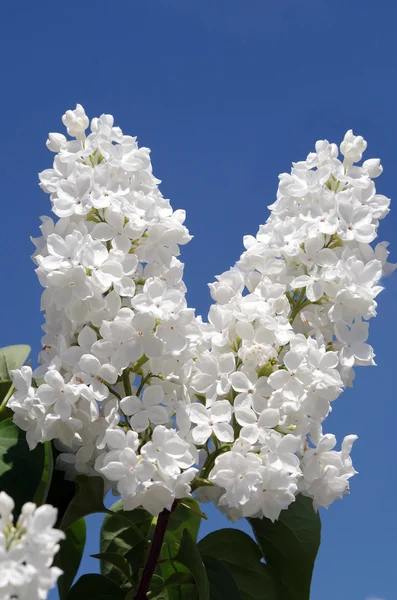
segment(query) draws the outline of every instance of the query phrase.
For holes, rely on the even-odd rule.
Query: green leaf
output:
[[[12,346],[7,346],[0,349],[0,383],[5,382],[12,382],[11,370],[19,369],[22,366],[29,355],[31,350],[30,346],[26,345],[10,345]]]
[[[86,521],[82,518],[71,525],[66,532],[66,538],[61,541],[59,553],[56,555],[55,564],[63,570],[63,574],[58,581],[58,590],[60,600],[65,599],[72,585],[78,571],[84,550],[86,539]]]
[[[142,508],[137,508],[130,511],[123,511],[123,501],[119,500],[112,505],[104,519],[104,525],[110,518],[117,517],[118,523],[124,523],[124,527],[130,525],[133,529],[137,529],[141,535],[137,534],[140,538],[147,536],[153,519],[153,517],[149,512]]]
[[[125,592],[118,587],[113,581],[99,574],[88,574],[82,576],[71,589],[67,595],[66,600],[124,600]]]
[[[125,557],[117,553],[105,552],[106,553],[101,553],[90,555],[94,558],[106,561],[106,562],[111,564],[120,571],[121,571],[126,578],[129,579],[131,578],[131,570],[128,562]]]
[[[210,600],[209,589],[209,584],[206,572],[199,550],[188,529],[184,529],[179,549],[175,560],[185,566],[192,574],[195,580],[198,592],[199,600]]]
[[[44,445],[40,444],[31,452],[25,438],[25,433],[18,428],[12,421],[12,419],[7,419],[0,422],[0,490],[7,492],[14,499],[15,505],[15,515],[19,515],[21,508],[24,503],[33,499],[41,481],[44,465]]]
[[[81,518],[94,513],[108,512],[103,503],[104,495],[104,481],[101,477],[97,477],[82,475],[78,475],[75,479],[77,490],[65,513],[61,523],[61,528],[65,531],[75,522]]]
[[[44,465],[42,474],[41,481],[37,490],[33,502],[38,505],[41,505],[45,503],[47,499],[51,483],[54,465],[51,442],[44,442]]]
[[[178,504],[176,508],[171,514],[167,528],[160,556],[160,560],[165,560],[175,557],[178,553],[184,529],[188,531],[194,541],[197,540],[198,533],[201,522],[200,512],[200,505],[194,500],[190,498],[185,498],[182,504]],[[169,600],[193,600],[195,596],[195,587],[191,585],[183,585],[179,588],[173,587],[169,588],[168,592]],[[164,580],[168,580],[175,573],[189,574],[189,570],[181,564],[173,562],[166,562],[161,565],[161,574]]]
[[[190,498],[185,498],[183,504],[178,504],[176,508],[171,514],[168,524],[160,556],[160,559],[167,559],[176,555],[179,549],[184,530],[187,530],[194,541],[196,542],[201,521],[200,512],[200,506],[197,501]],[[162,574],[166,579],[172,572],[167,565]]]
[[[74,482],[69,480],[65,479],[65,472],[55,469],[53,472],[46,502],[57,508],[58,513],[57,518],[56,527],[59,528],[65,513],[74,496],[76,487]],[[56,464],[56,460],[59,453],[53,444],[51,444],[54,464]]]
[[[125,555],[125,557],[129,564],[131,569],[134,582],[138,582],[139,578],[139,572],[144,566],[146,561],[145,561],[148,549],[149,549],[149,544],[147,539],[142,539],[133,546]]]
[[[222,563],[232,576],[239,590],[242,600],[256,600],[263,598],[267,600],[279,600],[276,593],[277,582],[272,569],[261,561],[263,557],[261,549],[250,536],[243,532],[235,529],[226,528],[210,533],[198,543],[199,552],[204,556],[214,557]]]
[[[102,554],[111,553],[115,553],[124,556],[129,555],[127,559],[131,566],[132,573],[138,570],[144,563],[144,553],[146,542],[146,536],[148,532],[153,518],[151,514],[140,507],[132,511],[122,511],[123,506],[122,501],[118,501],[113,505],[104,518],[101,529],[100,540],[100,550]],[[126,587],[131,585],[129,579],[124,576],[111,562],[101,559],[101,573],[116,582],[119,586]]]
[[[165,582],[155,574],[152,579],[148,596],[149,600],[161,600],[164,598],[168,600],[176,595],[179,600],[195,600],[197,597],[197,589],[192,575],[187,568],[185,573],[174,572]]]
[[[200,512],[200,504],[191,498],[184,498],[184,504],[178,504],[175,510],[171,513],[160,554],[160,560],[164,560],[172,558],[176,556],[178,552],[184,530],[188,531],[194,541],[196,541],[201,521]],[[169,588],[168,592],[169,600],[193,600],[192,589],[194,592],[194,586],[190,585],[184,585],[179,588]],[[161,575],[164,580],[168,580],[175,572],[185,574],[189,574],[189,570],[181,564],[173,562],[166,562],[161,565]]]
[[[211,600],[241,600],[241,596],[238,587],[233,578],[229,570],[225,567],[221,561],[211,556],[204,556],[202,558],[206,571],[209,582],[210,590],[210,596]]]
[[[13,345],[0,348],[0,421],[12,416],[12,411],[6,407],[6,404],[13,391],[13,386],[12,381],[11,370],[17,369],[21,367],[29,355],[31,348],[27,345]]]
[[[314,511],[311,499],[298,494],[294,503],[281,512],[279,520],[273,523],[268,519],[248,519],[253,529],[256,538],[263,552],[266,562],[277,572],[280,581],[279,600],[309,600],[312,575],[315,561],[320,543],[321,533],[321,521],[319,515]]]

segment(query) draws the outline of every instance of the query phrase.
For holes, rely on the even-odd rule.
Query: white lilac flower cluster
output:
[[[158,189],[159,181],[153,176],[149,148],[139,148],[135,137],[124,135],[109,114],[91,120],[89,135],[85,134],[89,121],[82,107],[77,105],[76,110],[64,113],[63,122],[73,141],[58,133],[50,134],[46,146],[56,154],[52,168],[39,174],[41,188],[50,195],[53,211],[59,220],[42,217],[42,237],[34,240],[38,279],[44,288],[41,305],[45,313],[43,348],[39,356],[40,367],[33,373],[27,365],[14,373],[15,392],[8,404],[14,412],[14,422],[26,432],[29,445],[54,439],[62,451],[57,464],[69,471],[103,476],[124,497],[126,509],[141,504],[154,513],[190,492],[189,482],[196,476],[197,451],[175,428],[180,406],[188,402],[185,381],[189,376],[201,337],[201,326],[192,309],[187,308],[182,263],[178,260],[179,246],[192,239],[184,225],[185,211],[174,211]]]
[[[246,236],[244,240],[245,251],[235,266],[217,278],[210,288],[215,303],[209,311],[209,320],[213,329],[210,348],[198,357],[191,384],[202,402],[189,405],[188,412],[195,427],[190,433],[195,444],[206,444],[208,437],[214,433],[217,458],[207,477],[217,488],[204,489],[207,499],[212,499],[234,519],[264,515],[274,521],[299,492],[311,497],[315,508],[328,505],[348,491],[348,480],[355,472],[349,455],[356,435],[345,437],[340,452],[335,451],[335,435],[323,434],[322,423],[345,386],[351,386],[354,376],[353,366],[374,365],[374,351],[368,343],[368,320],[376,315],[376,297],[383,288],[378,285],[381,277],[393,271],[394,266],[387,262],[387,243],[370,246],[377,236],[379,221],[389,213],[389,199],[376,193],[373,179],[382,173],[379,159],[371,159],[357,166],[367,145],[364,139],[349,130],[340,146],[341,159],[336,145],[325,140],[316,142],[315,153],[310,153],[305,161],[294,163],[291,174],[281,174],[276,202],[269,207],[271,214],[266,224],[260,227],[256,237]]]
[[[54,587],[62,572],[58,567],[52,566],[54,556],[59,551],[59,542],[65,537],[63,532],[53,528],[56,520],[57,512],[51,505],[43,505],[37,508],[34,503],[26,503],[23,507],[17,522],[14,526],[13,519],[14,501],[4,492],[0,492],[0,600],[45,600],[50,589]]]
[[[352,382],[354,365],[374,365],[372,348],[367,344],[368,320],[375,315],[380,276],[393,269],[386,261],[388,244],[368,245],[375,239],[379,220],[388,213],[389,199],[377,194],[372,179],[383,171],[377,158],[356,166],[367,143],[349,131],[340,147],[345,160],[339,160],[337,145],[317,141],[316,152],[281,177],[277,201],[270,207],[272,215],[256,236],[244,238],[246,250],[238,263],[209,286],[215,302],[205,325],[187,305],[178,248],[190,240],[182,210],[174,211],[158,190],[158,180],[153,177],[148,148],[139,148],[135,138],[123,135],[109,114],[91,120],[91,132],[86,136],[89,120],[80,104],[75,111],[67,111],[62,119],[73,141],[60,134],[50,134],[46,146],[56,153],[53,167],[40,174],[41,187],[49,194],[57,222],[43,216],[42,237],[34,241],[38,277],[43,286],[42,307],[45,311],[43,347],[35,373],[28,366],[14,372],[15,393],[9,401],[16,424],[26,431],[30,447],[53,438],[61,451],[57,464],[72,476],[75,472],[103,476],[109,487],[122,496],[126,510],[141,505],[154,514],[197,489],[197,498],[214,500],[231,518],[264,515],[274,520],[301,492],[314,498],[314,507],[327,506],[348,491],[348,480],[354,473],[349,453],[355,436],[346,437],[340,452],[333,450],[337,440],[331,435],[323,435],[321,424],[344,387]]]

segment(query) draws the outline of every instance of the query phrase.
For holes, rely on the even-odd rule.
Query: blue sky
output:
[[[291,161],[305,158],[318,138],[339,142],[348,128],[364,136],[370,145],[366,157],[381,157],[385,172],[377,182],[379,192],[393,197],[397,147],[397,38],[395,34],[397,4],[390,0],[332,0],[201,0],[145,0],[39,2],[2,0],[0,50],[2,92],[0,97],[2,145],[1,160],[2,206],[1,263],[3,291],[0,297],[2,320],[0,344],[30,343],[36,357],[41,339],[40,289],[29,257],[33,249],[28,236],[38,234],[39,216],[49,212],[48,198],[37,186],[37,172],[49,167],[52,155],[45,149],[47,131],[62,131],[60,116],[79,101],[91,117],[110,111],[127,134],[138,135],[140,144],[151,147],[155,174],[163,180],[162,190],[176,208],[187,209],[187,224],[195,238],[183,251],[188,298],[199,314],[206,314],[210,301],[207,283],[234,263],[242,251],[242,235],[255,233],[268,214],[266,208],[275,198],[279,173],[289,169]],[[323,513],[323,541],[314,576],[312,600],[365,600],[371,596],[387,600],[395,599],[396,518],[395,513],[396,480],[395,461],[396,385],[396,276],[385,282],[386,289],[379,298],[379,315],[371,324],[370,340],[377,354],[377,368],[358,369],[355,387],[341,396],[324,428],[341,438],[350,432],[360,435],[352,453],[359,475],[352,480],[352,494]],[[392,241],[392,259],[397,262],[397,207],[381,225],[380,238]],[[218,512],[210,509],[203,533],[225,525]],[[89,552],[97,550],[98,517],[90,518]],[[93,559],[84,559],[83,570],[92,570]]]

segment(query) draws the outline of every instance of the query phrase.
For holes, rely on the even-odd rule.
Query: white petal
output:
[[[84,326],[80,332],[78,336],[78,340],[79,346],[87,352],[91,349],[91,347],[97,340],[97,335],[92,328],[88,326]]]
[[[200,403],[194,403],[187,406],[187,410],[189,415],[190,420],[194,423],[206,425],[209,423],[209,417],[207,409]]]
[[[278,370],[270,375],[268,379],[268,383],[272,388],[277,390],[282,388],[286,385],[290,378],[290,376],[288,372],[284,370]]]
[[[216,422],[225,422],[223,421],[229,422],[231,418],[231,406],[229,401],[225,400],[220,400],[222,401],[217,401],[213,403],[210,409],[210,417],[211,421]]]
[[[207,440],[211,435],[212,433],[212,428],[207,425],[198,425],[191,431],[193,440],[196,444],[200,445],[204,445]]]
[[[133,429],[138,432],[144,431],[149,425],[148,411],[144,410],[142,410],[134,414],[130,419],[130,423]]]
[[[246,392],[250,389],[251,385],[251,384],[247,377],[244,373],[240,372],[235,372],[230,375],[230,381],[235,391],[240,392]]]
[[[221,374],[228,374],[232,372],[235,368],[235,357],[233,353],[227,353],[220,356],[219,361],[219,370]]]
[[[50,234],[47,239],[47,245],[49,252],[53,255],[57,256],[66,257],[67,253],[67,249],[66,244],[63,238],[56,234]]]
[[[127,396],[120,401],[120,407],[124,414],[128,416],[133,415],[138,412],[142,409],[142,403],[140,399],[136,396]]]
[[[243,438],[249,442],[249,443],[254,444],[257,442],[258,438],[259,432],[258,428],[256,424],[252,425],[249,425],[243,426],[241,430],[240,431],[240,437]]]
[[[243,426],[249,425],[256,424],[257,420],[257,418],[253,410],[247,407],[242,407],[235,410],[235,417],[238,423]]]
[[[164,352],[164,342],[158,338],[153,334],[145,334],[141,340],[143,352],[147,357],[152,358],[158,358],[162,356]]]
[[[163,424],[167,423],[169,419],[169,416],[167,411],[165,407],[156,405],[158,406],[153,406],[148,409],[147,412],[149,419],[152,423],[156,425]]]
[[[302,362],[303,358],[303,357],[300,353],[290,350],[292,351],[287,352],[284,357],[284,363],[290,372],[295,372],[298,368]]]
[[[98,375],[101,367],[100,361],[94,356],[90,354],[84,354],[81,358],[79,363],[80,369],[86,373],[92,374],[94,375]]]
[[[124,433],[119,427],[115,429],[107,429],[105,437],[106,437],[106,441],[109,447],[113,450],[124,449],[126,445],[126,437]]]
[[[94,226],[92,233],[92,237],[101,240],[105,241],[113,239],[116,235],[116,232],[113,227],[112,227],[106,223],[99,223]]]
[[[280,413],[278,409],[267,408],[263,411],[260,416],[258,422],[259,427],[267,428],[271,428],[275,427],[279,424],[280,418]]]
[[[294,279],[290,284],[291,288],[293,289],[297,289],[306,287],[311,280],[311,277],[310,277],[306,275],[301,275]]]
[[[142,402],[144,407],[147,408],[160,404],[164,398],[164,393],[163,388],[159,385],[153,385],[146,387],[143,393]]]
[[[128,472],[128,468],[124,465],[122,463],[113,461],[109,463],[105,466],[99,469],[101,473],[105,475],[110,481],[117,481],[123,478]]]
[[[306,294],[308,299],[312,302],[316,302],[318,300],[323,296],[324,290],[324,284],[323,280],[312,279],[310,283],[308,283],[306,290]]]
[[[338,358],[338,356],[336,352],[328,351],[330,352],[327,352],[321,357],[320,362],[320,370],[329,369],[335,369],[339,363]]]
[[[233,442],[234,440],[234,431],[231,425],[224,423],[218,423],[214,425],[213,429],[214,433],[219,440],[223,442]]]

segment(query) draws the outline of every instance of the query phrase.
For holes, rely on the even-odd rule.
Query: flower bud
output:
[[[49,150],[53,152],[58,152],[64,147],[67,142],[67,141],[66,137],[62,134],[58,133],[49,133],[49,136],[46,142],[46,145]]]
[[[375,178],[379,176],[383,172],[383,168],[381,164],[380,163],[380,159],[369,159],[365,161],[364,162],[362,166],[363,170],[367,173],[370,178]]]
[[[365,150],[367,146],[367,142],[363,138],[362,136],[355,136],[352,130],[349,130],[345,135],[344,139],[340,146],[340,150],[343,155],[348,162],[354,163],[360,161],[362,157],[362,154]]]
[[[89,120],[85,113],[84,108],[78,103],[74,111],[70,110],[66,111],[62,118],[62,122],[66,127],[69,135],[78,139],[84,139],[85,135],[85,131],[89,124]]]

